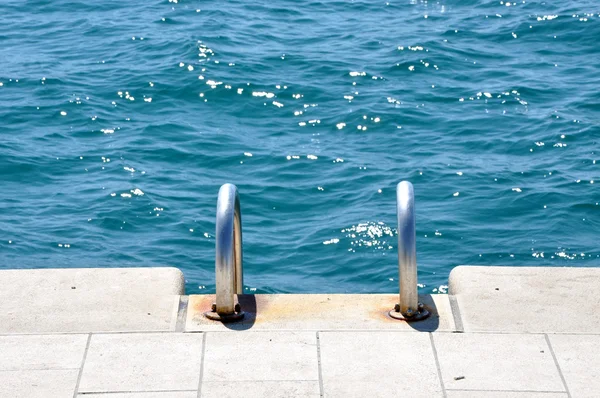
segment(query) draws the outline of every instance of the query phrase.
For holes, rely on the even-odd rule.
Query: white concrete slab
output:
[[[201,398],[237,398],[241,397],[248,398],[261,398],[265,397],[274,398],[316,398],[320,397],[320,393],[318,381],[246,381],[242,382],[203,382]]]
[[[203,382],[237,382],[242,383],[246,381],[283,380],[291,381],[298,380],[318,380],[318,367],[316,333],[310,332],[256,332],[234,333],[208,332],[206,338],[206,343],[204,361]]]
[[[388,316],[389,312],[399,300],[398,294],[311,294],[307,295],[281,294],[271,294],[267,295],[244,295],[239,297],[240,304],[247,316],[240,322],[225,324],[209,320],[204,315],[215,301],[214,295],[190,295],[187,314],[186,331],[208,331],[257,330],[294,330],[298,331],[339,330],[375,330],[434,331],[438,330],[451,331],[455,330],[454,320],[447,295],[421,295],[420,300],[432,311],[432,317],[419,322],[409,323],[393,319]]]
[[[74,334],[70,335],[14,335],[0,336],[0,371],[13,370],[77,369],[81,366],[86,345],[88,338],[88,334]]]
[[[145,392],[123,393],[118,393],[86,394],[78,394],[77,398],[198,398],[198,391],[184,391],[182,392]]]
[[[23,270],[0,270],[0,312],[4,318],[0,325],[0,333],[88,332],[93,331],[160,331],[173,330],[175,326],[173,314],[176,313],[178,296],[183,293],[183,277],[181,271],[174,268],[93,268],[88,269],[45,269]]]
[[[319,332],[321,365],[324,393],[326,397],[391,397],[395,396],[420,397],[442,397],[441,385],[438,376],[429,333],[409,333],[382,331],[380,332]]]
[[[525,391],[519,392],[497,391],[483,391],[479,390],[475,391],[447,390],[446,398],[451,398],[568,398],[568,393],[551,393],[537,392]]]
[[[592,294],[600,284],[600,268],[519,267],[458,266],[452,270],[449,280],[449,294],[456,295],[465,331],[520,332],[543,333],[597,333],[600,322],[600,295]]]
[[[0,371],[0,398],[72,398],[74,394],[76,386],[79,370],[23,370],[21,371]]]
[[[600,397],[600,335],[549,335],[550,343],[554,351],[559,366],[565,379],[568,389],[573,397]]]
[[[515,391],[561,392],[565,391],[557,368],[555,364],[550,350],[543,335],[517,334],[467,333],[462,334],[434,333],[433,338],[437,353],[444,385],[448,389]]]
[[[135,334],[94,334],[91,339],[79,387],[79,393],[106,392],[117,392],[194,390],[198,388],[202,354],[202,334],[164,333],[137,333]]]
[[[600,280],[600,269],[458,267],[451,275],[450,289],[454,296],[438,295],[421,297],[438,315],[423,323],[409,324],[392,320],[385,315],[397,300],[397,295],[249,295],[240,298],[248,316],[243,323],[225,325],[206,320],[201,314],[210,308],[214,295],[191,296],[187,310],[180,313],[179,331],[187,313],[187,329],[206,333],[173,333],[183,281],[180,272],[172,269],[53,270],[0,271],[0,397],[73,397],[82,360],[84,359],[78,398],[196,398],[202,374],[201,392],[203,397],[271,396],[298,397],[321,395],[321,382],[326,397],[442,397],[442,380],[448,397],[558,398],[568,396],[555,357],[572,397],[595,397],[600,389],[600,366],[599,299],[593,293]],[[93,334],[86,352],[88,335],[79,331],[115,329],[126,333]],[[467,333],[448,333],[463,325]],[[548,331],[570,331],[574,334],[553,334]],[[156,334],[137,330],[162,331]]]

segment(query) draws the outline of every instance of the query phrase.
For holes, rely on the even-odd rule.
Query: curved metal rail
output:
[[[399,287],[400,291],[399,303],[389,314],[394,318],[410,321],[423,319],[429,316],[429,312],[418,302],[417,281],[416,244],[416,226],[414,204],[414,192],[413,185],[407,181],[402,181],[397,186],[396,192],[397,196],[398,238]]]
[[[242,319],[244,315],[238,303],[236,306],[234,294],[243,294],[242,236],[240,202],[237,187],[232,184],[224,184],[219,191],[217,205],[216,228],[216,255],[215,262],[216,284],[216,301],[211,311],[205,314],[210,319],[226,322]]]

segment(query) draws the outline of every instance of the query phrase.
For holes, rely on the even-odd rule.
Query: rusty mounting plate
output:
[[[418,309],[411,317],[403,315],[399,310],[400,308],[399,304],[395,305],[394,309],[389,311],[389,316],[394,319],[401,320],[408,322],[413,322],[422,320],[428,318],[431,314],[425,307],[422,303],[418,303]]]
[[[218,314],[217,312],[209,311],[204,313],[205,317],[209,319],[215,321],[219,321],[224,323],[228,323],[238,321],[244,318],[245,314],[243,311],[237,312],[235,312],[231,314]]]

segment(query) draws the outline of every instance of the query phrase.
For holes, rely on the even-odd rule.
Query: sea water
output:
[[[229,182],[239,187],[243,219],[245,288],[247,292],[395,292],[398,285],[395,186],[401,179],[413,182],[416,195],[417,237],[420,292],[446,292],[449,270],[460,264],[543,266],[598,266],[600,262],[600,6],[597,1],[418,1],[288,1],[108,0],[96,2],[78,1],[2,0],[0,10],[0,268],[153,266],[170,265],[184,270],[188,293],[214,292],[215,202],[220,185]]]

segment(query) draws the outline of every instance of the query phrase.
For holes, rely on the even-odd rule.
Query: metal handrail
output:
[[[398,256],[399,278],[399,304],[390,312],[390,316],[399,319],[411,321],[423,319],[429,316],[429,312],[424,307],[418,300],[417,283],[416,240],[416,226],[414,204],[414,192],[413,185],[407,181],[402,181],[397,186],[396,190],[397,200],[398,234]]]
[[[224,184],[219,191],[217,204],[216,231],[215,237],[216,241],[215,271],[216,277],[216,302],[212,307],[212,311],[205,313],[208,318],[225,322],[233,321],[243,318],[244,314],[239,305],[235,303],[234,293],[239,295],[243,293],[242,240],[242,227],[239,194],[236,186],[232,184]]]

